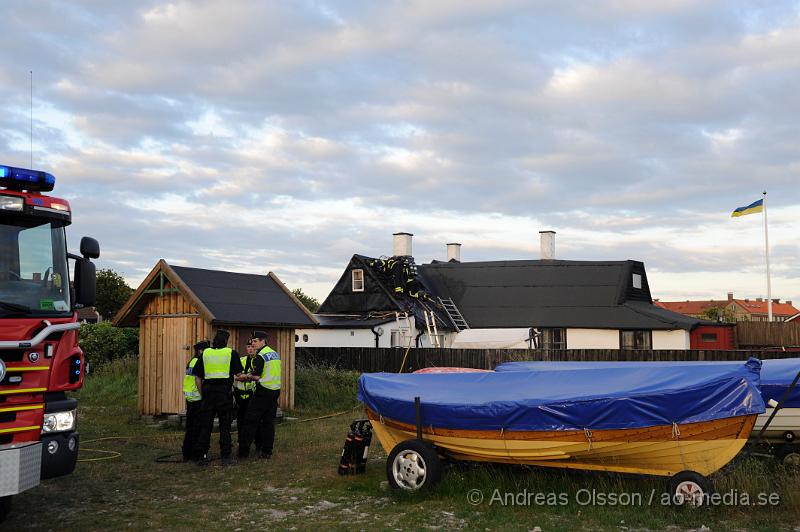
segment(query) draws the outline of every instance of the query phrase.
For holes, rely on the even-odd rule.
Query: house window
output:
[[[642,276],[639,274],[636,273],[632,274],[632,280],[633,288],[638,289],[642,289]]]
[[[648,330],[620,330],[620,349],[652,349],[652,331]]]
[[[445,334],[431,334],[429,337],[431,343],[429,347],[437,348],[441,348],[445,346]]]
[[[539,347],[543,349],[556,350],[563,350],[567,349],[566,328],[545,328],[540,330],[541,332]]]
[[[364,292],[364,271],[361,269],[353,269],[352,272],[352,292]]]
[[[718,337],[716,333],[702,333],[701,336],[701,342],[716,342],[718,341]]]
[[[408,346],[406,340],[407,336],[397,329],[392,329],[390,336],[390,347],[394,347],[399,348]]]

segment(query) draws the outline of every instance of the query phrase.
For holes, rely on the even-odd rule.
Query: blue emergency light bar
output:
[[[0,187],[16,190],[22,190],[48,192],[54,190],[55,180],[55,176],[45,172],[0,165]]]

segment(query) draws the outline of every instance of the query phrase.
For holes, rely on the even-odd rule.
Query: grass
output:
[[[335,473],[347,425],[358,413],[306,422],[288,422],[278,425],[276,455],[271,461],[247,461],[226,469],[215,463],[205,469],[182,463],[155,463],[156,458],[179,450],[181,431],[144,425],[135,412],[135,361],[125,360],[106,366],[90,377],[80,395],[79,426],[84,447],[121,452],[119,459],[81,462],[73,475],[48,481],[16,498],[14,511],[5,526],[9,530],[117,530],[125,528],[165,530],[209,529],[248,530],[256,528],[339,529],[357,530],[378,529],[462,528],[496,530],[529,530],[537,526],[545,530],[697,529],[704,525],[713,529],[741,529],[790,530],[800,525],[800,473],[782,468],[771,461],[757,458],[733,464],[729,472],[716,479],[717,490],[753,494],[763,491],[779,493],[782,502],[775,507],[728,506],[695,510],[647,504],[650,493],[663,491],[663,479],[508,466],[459,464],[448,466],[442,484],[427,494],[396,493],[383,488],[386,455],[376,442],[370,455],[366,475],[340,477]],[[351,408],[354,404],[356,374],[318,366],[297,368],[297,402],[303,406],[290,415],[304,419]],[[642,494],[642,505],[582,505],[575,502],[579,489],[598,494]],[[522,493],[522,499],[543,494],[543,504],[522,506],[510,499],[498,501],[506,493]],[[469,489],[482,491],[485,501],[473,507],[467,500]],[[89,451],[80,453],[82,459],[103,457]],[[548,506],[546,496],[553,494],[555,504]],[[88,443],[94,438],[119,438]],[[216,450],[217,435],[212,440],[212,451]],[[567,504],[558,504],[562,492]]]

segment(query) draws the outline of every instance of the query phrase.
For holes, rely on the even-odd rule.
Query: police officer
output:
[[[267,334],[262,331],[253,331],[253,344],[258,353],[253,361],[253,368],[250,373],[257,377],[256,389],[248,406],[244,421],[244,426],[239,444],[239,457],[244,458],[248,457],[251,445],[260,426],[262,430],[262,439],[261,458],[271,458],[274,444],[274,419],[276,414],[281,384],[281,361],[278,353],[266,345]]]
[[[247,381],[234,381],[234,395],[236,402],[236,415],[238,435],[238,440],[242,441],[245,414],[252,396],[255,390],[256,384],[255,380]],[[247,356],[241,357],[241,362],[245,376],[252,371],[252,365],[256,352],[252,339],[246,343]],[[261,430],[258,430],[255,437],[256,451],[259,452],[261,445]]]
[[[225,465],[231,465],[235,462],[231,456],[232,445],[231,428],[233,411],[232,382],[241,377],[243,370],[238,353],[226,346],[230,335],[227,331],[219,330],[214,337],[211,347],[204,350],[193,369],[194,376],[203,383],[201,387],[202,399],[198,417],[200,425],[198,438],[195,450],[195,458],[200,465],[206,465],[214,419],[218,416],[220,435],[220,454]]]
[[[185,436],[183,441],[182,450],[183,460],[188,461],[192,459],[194,448],[196,444],[198,433],[198,421],[197,416],[200,406],[202,397],[193,373],[193,369],[204,350],[211,346],[207,339],[197,343],[193,347],[194,351],[194,355],[188,362],[183,382],[183,391],[186,403],[186,415]]]

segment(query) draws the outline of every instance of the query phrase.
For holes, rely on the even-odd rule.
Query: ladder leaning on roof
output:
[[[430,347],[438,348],[442,347],[441,343],[441,339],[438,333],[438,329],[436,323],[436,314],[431,310],[425,310],[424,314],[426,325],[428,341]]]
[[[438,300],[446,312],[457,331],[459,331],[470,328],[469,326],[451,298],[443,298],[439,297]]]

